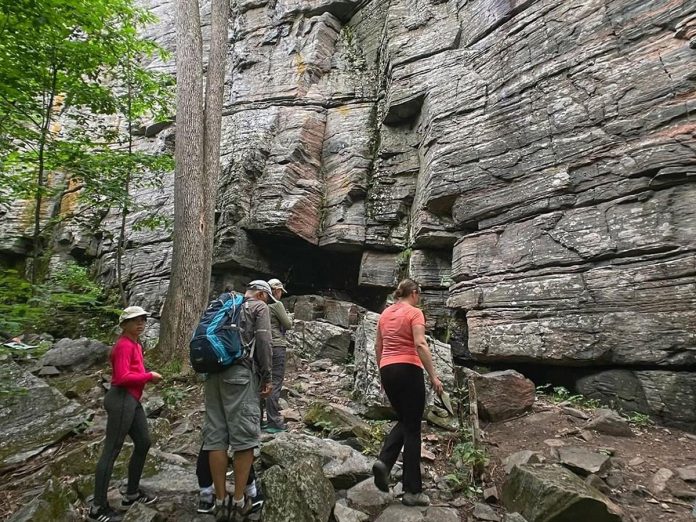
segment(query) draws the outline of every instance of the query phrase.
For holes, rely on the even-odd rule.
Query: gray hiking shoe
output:
[[[430,506],[430,500],[428,496],[424,493],[417,493],[417,494],[406,492],[402,498],[402,503],[407,506]]]

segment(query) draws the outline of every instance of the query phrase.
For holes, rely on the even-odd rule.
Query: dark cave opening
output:
[[[267,274],[261,271],[243,270],[248,278],[278,278],[283,282],[290,296],[299,295],[315,294],[355,303],[375,312],[381,312],[387,295],[394,289],[362,286],[358,285],[359,273],[363,251],[337,250],[322,248],[295,237],[250,232],[249,237],[271,272]]]

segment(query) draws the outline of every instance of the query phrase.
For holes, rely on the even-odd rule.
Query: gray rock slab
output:
[[[581,447],[565,446],[557,449],[560,463],[579,475],[584,476],[591,474],[598,474],[602,473],[608,469],[610,465],[610,457],[606,455],[589,450]]]
[[[333,515],[337,522],[367,522],[370,517],[367,513],[348,507],[344,502],[338,501],[334,507]]]
[[[156,510],[136,502],[131,508],[129,508],[124,517],[123,522],[160,522],[164,521],[164,517]]]
[[[157,466],[157,473],[152,476],[141,479],[141,485],[148,490],[159,493],[190,495],[198,491],[198,485],[194,466],[184,466],[173,464],[163,459],[160,459]]]
[[[425,508],[421,507],[409,507],[398,504],[394,504],[389,506],[376,518],[375,522],[422,522],[425,520],[424,516]]]
[[[266,500],[263,511],[264,522],[283,522],[287,520],[300,520],[310,522],[327,522],[334,508],[335,500],[335,492],[330,482],[323,472],[320,457],[301,457],[293,461],[288,460],[281,465],[277,464],[268,469],[264,474],[264,492],[266,496]]]
[[[491,522],[500,522],[501,516],[497,514],[493,508],[489,505],[478,502],[474,503],[473,517],[478,520],[486,521]]]
[[[521,450],[508,456],[503,459],[503,463],[506,473],[510,473],[514,466],[529,463],[539,463],[544,462],[545,459],[542,453],[529,450]]]
[[[4,392],[0,400],[0,460],[0,467],[20,463],[67,436],[87,423],[92,413],[74,401],[67,399],[57,390],[42,380],[25,371],[12,361],[6,360],[0,363],[0,385]]]
[[[521,513],[527,520],[538,522],[548,522],[565,519],[572,520],[591,520],[595,522],[621,522],[622,515],[620,509],[601,493],[589,487],[576,475],[564,467],[548,464],[528,464],[514,467],[503,486],[502,502],[508,511]]]
[[[299,455],[316,456],[320,458],[323,466],[323,472],[336,489],[347,489],[370,476],[371,472],[372,460],[350,447],[330,439],[325,439],[301,434],[281,433],[270,442],[261,446],[261,456],[266,466],[291,462]]]
[[[46,352],[40,361],[43,366],[53,366],[62,370],[68,370],[81,371],[97,365],[101,365],[107,363],[110,347],[98,341],[89,338],[71,339],[64,338],[56,342],[51,349]]]
[[[677,474],[682,480],[689,482],[696,482],[696,464],[688,466],[675,469]]]
[[[322,321],[300,321],[296,320],[291,331],[287,332],[286,338],[289,347],[309,360],[328,359],[337,363],[345,363],[348,357],[351,340],[351,333],[349,329],[338,326]]]
[[[392,493],[388,492],[383,492],[377,489],[372,478],[369,478],[357,484],[347,491],[347,497],[351,504],[356,506],[368,508],[368,507],[383,506],[388,504],[393,501],[394,497]]]
[[[667,482],[674,476],[674,472],[667,468],[660,468],[654,473],[649,482],[648,487],[653,494],[658,495],[662,493],[667,487]]]
[[[586,429],[590,429],[602,433],[610,435],[626,437],[632,437],[633,433],[626,419],[613,410],[601,408],[595,411],[593,417],[585,426]]]
[[[316,401],[310,405],[304,417],[305,424],[327,432],[331,438],[338,439],[344,439],[352,436],[365,439],[369,439],[370,435],[370,426],[359,417],[351,412],[337,405],[331,404],[325,400]]]

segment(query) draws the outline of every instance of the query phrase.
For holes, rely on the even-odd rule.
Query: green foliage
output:
[[[181,387],[175,386],[170,386],[164,388],[162,392],[162,397],[165,404],[170,409],[174,408],[183,401],[187,394],[185,389]]]
[[[87,269],[71,262],[65,264],[44,283],[33,286],[15,270],[6,270],[0,276],[0,329],[15,335],[28,332],[48,333],[57,338],[87,336],[109,341],[119,311],[113,299],[89,278]]]
[[[564,403],[587,409],[598,409],[601,405],[601,401],[594,399],[590,399],[580,394],[573,394],[566,388],[561,386],[553,387],[549,384],[536,387],[537,394],[546,396],[552,403],[557,404]]]
[[[156,179],[161,172],[172,170],[172,157],[152,155],[132,149],[132,128],[142,116],[159,122],[168,119],[172,100],[173,77],[147,70],[142,64],[149,58],[165,56],[163,50],[153,42],[140,37],[139,29],[155,20],[148,10],[136,6],[134,0],[19,0],[4,3],[0,13],[0,117],[0,204],[19,199],[34,199],[36,208],[45,199],[76,192],[86,208],[129,208],[129,191],[149,179]],[[37,261],[39,236],[45,232],[35,220],[34,245],[34,267]],[[55,172],[63,174],[61,184],[51,174]],[[61,219],[72,216],[71,210],[61,213]],[[38,280],[34,271],[32,281]]]
[[[645,428],[655,424],[654,423],[649,415],[637,412],[631,412],[624,415],[627,419],[630,424],[636,427]]]
[[[445,477],[453,491],[460,491],[472,496],[480,495],[482,492],[479,480],[489,461],[489,456],[485,449],[475,444],[473,438],[471,431],[467,428],[463,428],[458,432],[457,441],[452,450],[450,456],[450,460],[454,468],[452,472]]]
[[[387,435],[388,421],[372,421],[368,423],[370,429],[367,435],[360,438],[360,442],[363,447],[362,453],[369,456],[377,456]]]
[[[489,457],[485,449],[476,447],[471,440],[463,440],[454,446],[451,458],[456,467],[469,467],[475,469],[483,469],[487,465]]]
[[[0,382],[0,399],[6,399],[25,395],[28,393],[28,389],[24,387],[16,386],[15,384],[6,382]]]

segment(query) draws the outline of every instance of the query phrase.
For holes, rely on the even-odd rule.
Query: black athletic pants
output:
[[[203,449],[202,445],[198,455],[196,469],[196,473],[198,480],[199,488],[207,488],[213,486],[213,481],[209,459],[209,451]],[[254,468],[252,465],[248,478],[247,485],[252,484],[255,479],[255,473]]]
[[[137,493],[147,454],[151,443],[146,416],[141,404],[124,388],[112,386],[105,396],[104,405],[107,412],[106,436],[102,453],[96,468],[94,502],[95,506],[106,506],[108,488],[115,462],[120,452],[127,434],[131,437],[134,447],[128,469],[128,483],[127,494],[133,494]]]
[[[425,405],[425,390],[423,370],[416,365],[404,363],[386,365],[380,369],[381,381],[390,402],[396,412],[398,421],[387,437],[380,452],[379,459],[390,469],[394,466],[403,447],[403,491],[416,494],[422,492],[422,482],[420,466],[421,454],[421,423]]]

